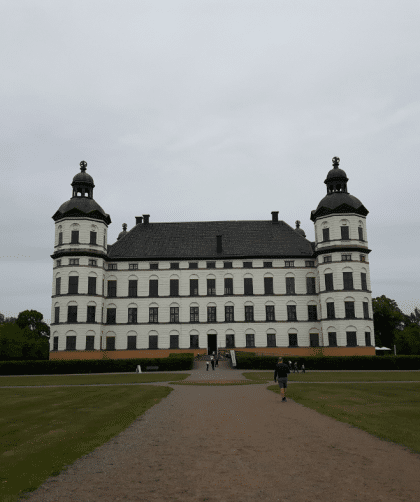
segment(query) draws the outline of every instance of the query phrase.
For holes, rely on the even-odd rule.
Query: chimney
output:
[[[272,223],[278,223],[278,213],[280,212],[276,211],[273,211],[271,212],[272,216]]]
[[[136,221],[136,225],[139,224],[141,224],[143,219],[143,217],[139,216],[141,217],[135,217]]]
[[[146,225],[149,224],[149,219],[150,215],[146,214],[143,215],[144,220],[144,224]]]
[[[217,237],[216,235],[217,241],[217,253],[222,253],[222,235],[218,235]]]

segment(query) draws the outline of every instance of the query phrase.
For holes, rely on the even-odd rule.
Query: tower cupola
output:
[[[300,223],[301,223],[298,219],[295,223],[296,225],[295,232],[302,236],[302,237],[306,238],[306,235],[303,229],[300,228]]]
[[[343,170],[339,168],[340,158],[338,157],[333,157],[332,161],[333,163],[333,168],[328,172],[327,177],[324,182],[327,186],[327,193],[347,193],[347,183],[348,179],[346,174]]]
[[[80,161],[80,168],[81,172],[75,175],[71,184],[73,187],[73,197],[87,197],[91,199],[93,198],[93,193],[94,183],[93,179],[90,175],[86,173],[87,163],[86,161]]]

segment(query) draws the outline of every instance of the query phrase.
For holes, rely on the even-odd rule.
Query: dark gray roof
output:
[[[344,192],[334,192],[326,195],[320,202],[316,210],[311,212],[311,220],[314,221],[318,216],[322,216],[336,212],[341,213],[355,212],[362,215],[367,215],[368,211],[359,199],[348,193]]]
[[[291,227],[282,221],[275,223],[268,221],[228,221],[137,224],[121,239],[108,248],[108,259],[122,259],[126,258],[137,259],[219,259],[249,257],[310,257],[313,253],[313,247],[307,239],[301,236]],[[222,235],[222,253],[217,253],[217,235]]]
[[[347,176],[344,170],[343,170],[339,168],[333,168],[328,172],[326,180],[331,180],[337,178],[342,179],[344,178],[348,180]]]
[[[108,224],[111,223],[110,217],[95,200],[87,197],[72,197],[71,199],[61,205],[57,212],[54,214],[53,219],[56,220],[66,215],[82,216],[83,215],[106,221]]]

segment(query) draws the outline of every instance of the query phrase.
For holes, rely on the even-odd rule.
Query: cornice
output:
[[[101,258],[105,260],[107,259],[107,257],[104,253],[104,252],[100,250],[96,251],[92,251],[86,250],[87,251],[79,250],[65,250],[61,251],[56,251],[51,255],[49,256],[53,259],[56,259],[61,257],[70,256],[90,256],[96,258]]]
[[[355,245],[357,246],[333,246],[327,247],[317,250],[314,252],[314,256],[318,257],[320,255],[325,254],[329,254],[335,252],[359,252],[364,254],[368,254],[372,251],[370,249],[362,247]]]

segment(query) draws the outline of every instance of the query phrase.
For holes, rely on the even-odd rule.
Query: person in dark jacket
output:
[[[274,374],[274,379],[275,383],[278,379],[278,383],[281,390],[282,402],[286,402],[285,391],[287,387],[287,375],[290,371],[289,366],[283,362],[283,358],[280,357],[276,366]]]

